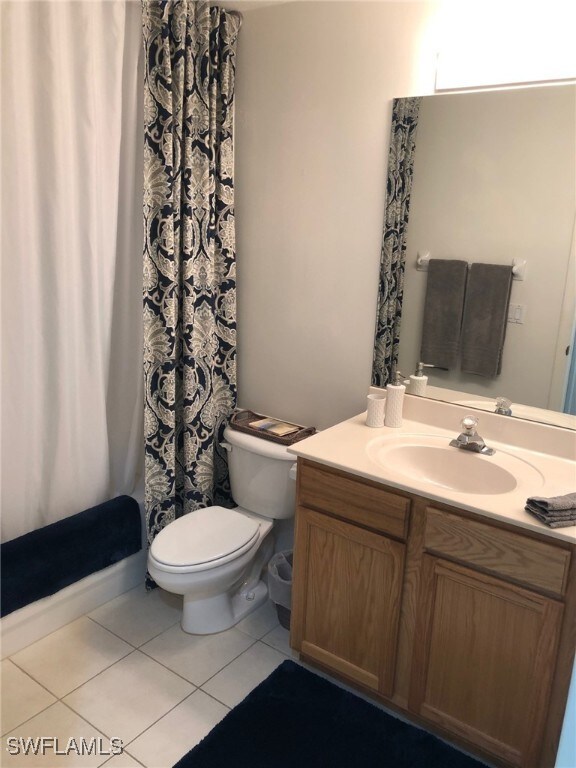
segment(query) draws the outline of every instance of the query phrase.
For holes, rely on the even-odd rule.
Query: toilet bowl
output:
[[[267,586],[262,579],[262,572],[274,551],[273,528],[274,519],[291,517],[294,513],[295,489],[294,459],[284,447],[254,436],[241,433],[228,428],[225,433],[233,498],[243,505],[232,509],[213,506],[191,512],[167,525],[155,538],[149,550],[148,565],[149,574],[162,589],[183,596],[182,629],[194,634],[210,634],[228,629],[265,602],[268,596]]]

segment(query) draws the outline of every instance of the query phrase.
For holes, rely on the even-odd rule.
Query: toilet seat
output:
[[[184,573],[211,569],[224,564],[239,557],[256,544],[259,539],[260,525],[255,519],[243,514],[236,509],[230,509],[219,506],[212,506],[191,512],[167,525],[155,538],[150,549],[150,554],[159,570],[175,573]]]

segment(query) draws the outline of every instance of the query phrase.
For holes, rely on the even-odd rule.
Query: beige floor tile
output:
[[[1,734],[7,733],[37,714],[55,702],[56,698],[10,661],[7,659],[1,662],[0,672],[1,680]]]
[[[89,768],[99,766],[113,750],[108,738],[60,702],[57,702],[1,739],[2,761],[2,768]]]
[[[268,599],[261,607],[249,615],[236,625],[236,629],[244,632],[255,639],[260,639],[273,628],[278,625],[278,621],[275,604]]]
[[[200,690],[198,690],[151,727],[128,746],[130,751],[146,768],[159,768],[163,766],[172,766],[210,732],[213,727],[228,713],[229,709]]]
[[[88,616],[129,643],[137,647],[148,641],[168,628],[180,621],[182,612],[182,597],[167,592],[159,588],[147,592],[145,586],[141,585],[123,594],[93,611]]]
[[[121,754],[108,759],[102,764],[102,768],[141,768],[142,764],[132,757],[129,753],[125,751]]]
[[[257,642],[244,653],[223,669],[203,686],[204,690],[215,698],[231,708],[237,705],[255,687],[273,672],[276,667],[286,659],[285,655],[261,642]]]
[[[249,636],[233,628],[224,632],[205,636],[187,634],[177,624],[143,646],[141,650],[196,685],[201,685],[249,647],[255,640]]]
[[[290,646],[289,642],[290,636],[290,631],[279,625],[262,637],[262,642],[272,647],[293,659],[297,658],[297,653]]]
[[[86,617],[82,617],[13,655],[10,660],[59,698],[64,696],[96,675],[132,651],[132,647],[102,627]]]
[[[63,699],[69,706],[107,735],[122,738],[124,746],[194,691],[194,686],[137,650],[132,653]]]

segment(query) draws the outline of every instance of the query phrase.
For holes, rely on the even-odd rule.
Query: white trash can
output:
[[[282,627],[290,629],[292,581],[293,565],[293,550],[275,553],[268,563],[268,586],[270,599],[276,604],[276,608],[279,621]]]

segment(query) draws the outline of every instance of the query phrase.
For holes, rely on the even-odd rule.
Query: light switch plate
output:
[[[519,324],[523,324],[525,322],[526,310],[526,305],[518,304],[510,304],[508,314],[508,322]]]

